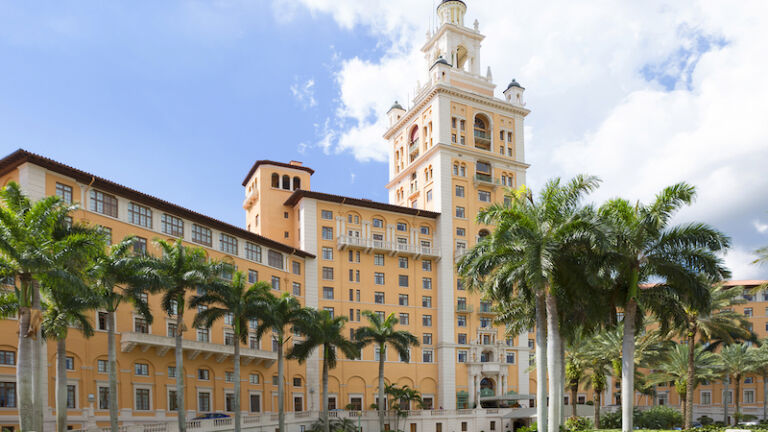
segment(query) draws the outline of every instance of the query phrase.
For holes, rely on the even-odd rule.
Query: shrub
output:
[[[704,415],[700,417],[696,420],[699,422],[704,426],[710,425],[713,424],[714,421],[711,417]]]
[[[519,432],[537,432],[537,423],[535,422],[528,426],[524,426],[516,430]]]
[[[589,406],[593,406],[594,405],[594,401],[590,400],[589,402],[588,400],[585,404]]]
[[[590,430],[594,429],[594,424],[591,419],[584,417],[571,417],[566,420],[564,427],[564,430],[573,432],[580,431]]]
[[[600,423],[601,429],[620,429],[622,425],[622,416],[620,411],[610,412],[600,415]]]
[[[634,422],[636,427],[648,429],[671,429],[675,427],[680,427],[684,421],[681,414],[678,410],[665,406],[657,406],[648,410],[635,413],[635,420]]]

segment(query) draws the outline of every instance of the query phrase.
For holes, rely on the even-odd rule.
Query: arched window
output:
[[[488,230],[484,229],[481,229],[478,233],[478,238],[481,240],[490,234]]]
[[[280,186],[280,179],[278,174],[277,173],[273,173],[271,177],[271,186],[274,188],[279,188]]]
[[[476,116],[474,122],[474,126],[476,129],[485,130],[486,128],[486,124],[484,120],[484,119],[479,116]]]
[[[410,134],[410,143],[414,143],[414,142],[418,141],[418,130],[419,130],[418,126],[414,126]]]
[[[293,177],[293,190],[296,190],[301,189],[301,181],[299,177],[298,176],[294,176],[296,177]]]
[[[286,175],[283,175],[282,180],[282,188],[286,190],[290,190],[290,176]]]
[[[464,66],[467,66],[467,56],[468,52],[466,48],[462,46],[457,47],[456,56],[456,65],[459,69],[466,70]]]

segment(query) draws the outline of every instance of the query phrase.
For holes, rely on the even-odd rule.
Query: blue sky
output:
[[[306,0],[28,1],[0,0],[0,154],[24,148],[232,223],[243,225],[241,181],[255,159],[300,160],[317,171],[312,181],[312,189],[386,202],[387,144],[381,137],[387,125],[384,114],[395,98],[407,105],[426,69],[419,51],[432,18],[433,0]],[[754,250],[768,243],[768,132],[768,61],[762,41],[768,40],[768,16],[764,12],[764,0],[745,0],[736,7],[708,0],[627,2],[552,0],[546,3],[523,0],[468,0],[467,24],[477,19],[484,34],[481,69],[491,66],[500,90],[514,77],[525,86],[529,114],[525,129],[527,182],[535,189],[550,177],[590,173],[605,180],[593,199],[599,201],[616,196],[647,201],[663,187],[683,180],[698,186],[698,200],[677,219],[711,223],[733,237],[734,246],[725,259],[737,278],[768,278],[768,268],[751,265]]]

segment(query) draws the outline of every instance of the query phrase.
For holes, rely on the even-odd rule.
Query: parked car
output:
[[[224,418],[228,418],[231,416],[230,415],[222,413],[207,413],[196,417],[193,420],[217,419]]]

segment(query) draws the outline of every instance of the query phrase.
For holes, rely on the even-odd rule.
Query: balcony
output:
[[[368,251],[374,250],[386,252],[392,255],[400,254],[405,255],[423,256],[427,257],[440,258],[440,252],[438,248],[394,242],[388,242],[380,240],[366,239],[362,239],[357,237],[345,236],[339,236],[337,240],[337,245],[338,249],[342,250],[348,247]]]
[[[248,193],[247,194],[242,206],[244,210],[248,210],[258,199],[258,192],[255,188]]]
[[[481,303],[480,308],[479,306],[478,312],[479,314],[488,315],[496,315],[496,313],[493,309],[491,304]]]
[[[475,147],[478,148],[489,151],[491,150],[491,137],[489,133],[483,130],[475,129],[474,132],[474,139]]]
[[[122,352],[130,352],[138,347],[143,353],[154,347],[158,356],[162,357],[170,350],[175,349],[175,338],[171,337],[133,332],[121,333],[120,342]],[[181,345],[190,360],[202,355],[205,361],[215,355],[216,362],[221,363],[234,355],[234,346],[184,339]],[[273,352],[249,348],[241,346],[240,353],[242,363],[246,365],[252,363],[256,365],[263,364],[267,367],[271,366],[277,359],[277,354]]]
[[[417,153],[419,150],[419,140],[417,139],[415,140],[409,144],[409,154]]]
[[[474,177],[474,183],[476,186],[479,184],[489,185],[495,187],[501,184],[499,179],[494,179],[491,174],[481,173],[476,173]]]
[[[456,312],[459,313],[472,313],[473,309],[473,305],[461,304],[457,304],[456,308]]]

